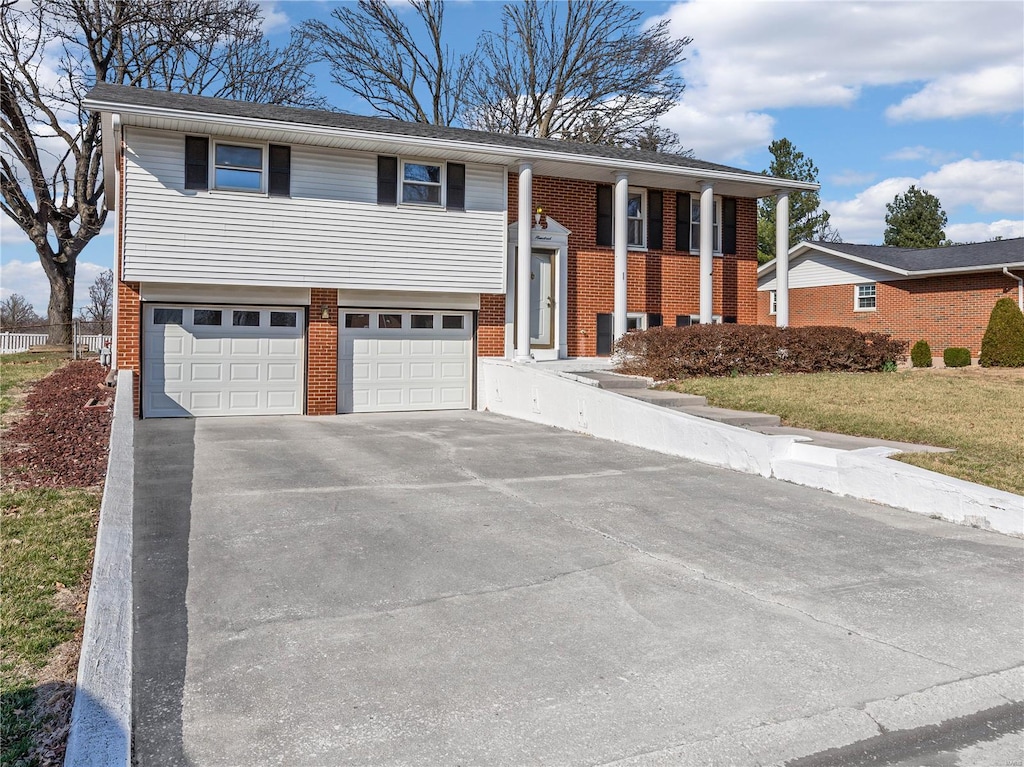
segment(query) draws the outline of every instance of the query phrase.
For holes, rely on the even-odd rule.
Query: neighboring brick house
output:
[[[329,413],[474,407],[476,356],[495,356],[524,361],[607,355],[614,339],[632,328],[696,322],[756,322],[756,199],[774,195],[781,221],[788,215],[788,191],[817,187],[679,156],[488,133],[322,111],[272,106],[102,84],[91,90],[86,105],[102,115],[106,205],[116,213],[115,364],[135,372],[140,416]]]
[[[922,339],[928,342],[934,354],[939,356],[949,346],[966,347],[977,358],[992,308],[998,299],[1009,295],[1019,302],[1024,301],[1024,238],[926,249],[803,241],[790,250],[788,280],[789,326],[831,325],[887,333],[912,344]],[[758,269],[758,323],[775,324],[778,282],[774,260]]]

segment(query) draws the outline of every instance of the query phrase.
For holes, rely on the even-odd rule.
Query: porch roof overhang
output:
[[[781,190],[818,190],[819,184],[778,178],[688,158],[610,147],[600,147],[521,136],[501,136],[480,131],[446,128],[328,112],[263,105],[102,84],[93,88],[83,105],[102,114],[105,128],[110,115],[117,114],[121,125],[232,138],[326,147],[373,154],[410,155],[425,159],[502,165],[513,172],[521,162],[531,162],[535,175],[612,183],[616,173],[627,172],[630,185],[693,192],[699,191],[702,181],[714,184],[717,195],[757,198],[774,195]],[[115,148],[111,142],[109,158],[105,144],[104,163],[116,168]]]

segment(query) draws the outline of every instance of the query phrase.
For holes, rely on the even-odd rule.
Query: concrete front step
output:
[[[779,426],[781,422],[779,416],[773,415],[705,406],[684,407],[680,408],[683,412],[704,418],[736,426],[747,427]]]
[[[581,371],[574,374],[582,378],[586,378],[597,381],[600,388],[612,390],[646,390],[650,384],[647,379],[633,377],[600,371]]]
[[[617,393],[645,402],[671,408],[679,408],[703,406],[707,404],[706,398],[702,396],[650,389],[641,390],[635,389],[620,389]]]

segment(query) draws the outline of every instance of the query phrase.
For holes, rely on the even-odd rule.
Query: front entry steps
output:
[[[580,377],[596,381],[599,387],[645,402],[678,410],[696,416],[727,424],[749,428],[775,427],[780,425],[780,418],[775,415],[708,407],[706,398],[702,396],[649,389],[649,380],[601,371],[582,371],[574,374]]]

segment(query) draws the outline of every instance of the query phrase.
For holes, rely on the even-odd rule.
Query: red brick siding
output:
[[[596,246],[596,186],[593,182],[538,176],[533,178],[533,204],[571,231],[568,250],[567,349],[568,356],[594,356],[596,352],[596,317],[598,313],[611,313],[614,305],[614,249]],[[674,325],[676,315],[699,314],[699,258],[695,255],[675,253],[676,196],[674,191],[665,189],[663,212],[663,249],[644,252],[630,251],[627,260],[627,311],[661,313],[666,325]],[[739,323],[753,324],[757,321],[756,298],[756,200],[737,199],[737,256],[715,257],[713,267],[713,312],[725,316],[736,316]],[[508,203],[511,221],[515,221],[518,209],[518,177],[510,173]]]
[[[312,288],[308,333],[307,386],[307,415],[330,415],[337,414],[338,324],[337,290],[332,288]],[[329,319],[321,319],[322,306],[328,307]]]
[[[981,343],[993,306],[998,299],[1016,292],[1016,281],[997,273],[937,277],[877,283],[876,311],[854,311],[854,284],[790,289],[790,326],[833,325],[850,327],[863,331],[883,332],[912,344],[922,339],[928,342],[935,356],[940,356],[945,348],[952,346],[969,348],[973,356],[979,356]],[[766,290],[758,293],[758,321],[763,324],[775,324],[775,315],[768,315],[769,295]]]
[[[505,335],[505,296],[501,294],[480,294],[480,307],[478,315],[477,344],[477,355],[485,357],[499,357],[504,355]]]

